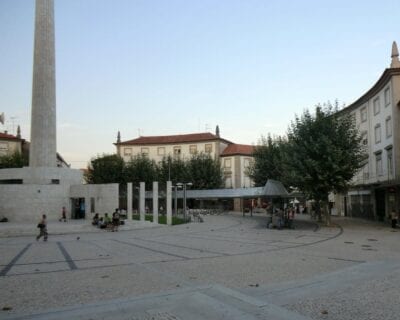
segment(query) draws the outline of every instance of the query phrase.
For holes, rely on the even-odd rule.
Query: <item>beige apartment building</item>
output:
[[[9,134],[6,130],[4,133],[0,133],[0,156],[8,155],[13,154],[17,152],[22,154],[22,146],[24,142],[23,138],[22,140],[19,134],[16,136]]]
[[[116,144],[117,152],[125,161],[129,161],[133,157],[139,155],[144,155],[159,163],[165,156],[178,157],[182,159],[188,159],[195,154],[202,153],[210,154],[213,159],[219,158],[223,169],[226,188],[231,188],[252,187],[253,183],[247,174],[247,169],[253,160],[253,146],[249,145],[236,144],[228,140],[221,138],[219,134],[219,129],[217,126],[215,135],[208,132],[177,135],[159,136],[141,136],[131,140],[121,141],[119,134]]]
[[[335,209],[337,214],[383,220],[388,217],[392,208],[400,212],[400,67],[399,54],[395,41],[392,46],[391,65],[383,73],[376,83],[363,95],[352,104],[340,111],[340,113],[349,114],[353,117],[362,136],[362,142],[367,149],[368,159],[363,167],[353,179],[351,188],[346,195],[335,195]]]

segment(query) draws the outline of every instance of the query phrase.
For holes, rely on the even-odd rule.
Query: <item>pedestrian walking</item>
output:
[[[47,229],[47,218],[45,214],[43,214],[41,219],[37,226],[40,230],[40,232],[38,236],[36,238],[37,242],[42,236],[44,237],[44,241],[47,241],[48,236]]]
[[[60,219],[59,218],[60,223],[62,221],[67,222],[66,213],[66,209],[64,205],[62,208],[62,215]]]
[[[118,228],[120,224],[120,222],[119,209],[115,209],[117,210],[113,213],[112,222],[112,229],[113,233],[114,231],[118,231]]]

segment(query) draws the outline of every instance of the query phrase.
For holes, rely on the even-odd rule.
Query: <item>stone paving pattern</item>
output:
[[[171,227],[155,227],[151,224],[128,225],[121,232],[107,232],[87,226],[76,227],[73,222],[49,224],[49,242],[36,242],[33,236],[14,236],[18,231],[6,232],[0,227],[0,308],[13,308],[8,311],[0,311],[0,318],[9,319],[240,319],[398,319],[400,308],[398,301],[400,277],[399,233],[382,224],[343,218],[333,220],[339,225],[327,228],[320,227],[307,216],[298,216],[295,230],[271,230],[266,228],[266,218],[262,216],[246,217],[233,213],[220,216],[206,216],[205,222]],[[67,234],[52,234],[52,228],[58,232]]]

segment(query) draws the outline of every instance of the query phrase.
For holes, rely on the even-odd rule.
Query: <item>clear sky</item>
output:
[[[256,144],[263,134],[284,134],[293,117],[318,103],[336,99],[348,105],[367,91],[389,65],[392,41],[400,42],[400,0],[327,0],[116,0],[55,0],[58,150],[74,168],[85,168],[90,158],[99,154],[115,152],[114,143],[119,130],[124,141],[142,135],[164,135],[214,131],[216,124],[220,126],[221,136],[236,143]],[[29,140],[32,75],[34,20],[34,0],[0,0],[0,111],[6,114],[6,124],[0,128],[15,134],[17,124],[21,125],[23,138]]]

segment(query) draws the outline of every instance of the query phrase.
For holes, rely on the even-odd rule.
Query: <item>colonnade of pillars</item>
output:
[[[166,206],[167,224],[172,226],[172,182],[167,180],[166,193]],[[139,207],[140,221],[145,221],[145,182],[140,182],[139,191]],[[153,223],[158,223],[158,216],[159,212],[158,205],[158,182],[153,182]],[[133,187],[132,183],[127,183],[127,219],[132,221],[132,207]]]

